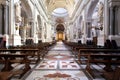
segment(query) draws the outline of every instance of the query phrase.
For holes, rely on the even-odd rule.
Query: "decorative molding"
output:
[[[81,16],[80,15],[87,5],[90,1],[91,0],[86,0],[88,1],[79,1],[77,5],[75,10],[73,12],[75,13],[73,13],[71,18],[73,22],[79,17],[77,16]]]

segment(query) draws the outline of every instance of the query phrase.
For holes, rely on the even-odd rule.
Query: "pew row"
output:
[[[86,65],[86,70],[91,74],[93,78],[95,77],[92,71],[91,66],[92,63],[101,63],[105,65],[104,70],[107,71],[112,71],[111,65],[119,65],[120,63],[120,49],[80,49],[78,55],[78,62],[82,63],[81,57],[82,58],[83,57],[87,58],[85,59]]]
[[[120,80],[120,67],[116,67],[114,71],[110,72],[104,72],[103,76],[107,79],[105,80]]]
[[[30,67],[30,61],[28,60],[27,55],[24,54],[0,54],[0,57],[1,59],[0,59],[0,63],[4,64],[4,66],[0,73],[1,74],[0,77],[3,77],[4,74],[6,73],[6,74],[8,74],[7,76],[8,76],[8,78],[13,76],[13,75],[16,75],[14,74],[14,71],[11,70],[15,70],[13,69],[12,64],[14,64],[14,63],[24,64],[24,68],[22,72],[20,70],[17,70],[17,73],[21,73],[19,74],[21,78],[29,70],[32,68]],[[11,71],[13,72],[11,73]],[[11,74],[9,74],[10,72]],[[16,71],[15,71],[16,72]],[[12,74],[13,73],[13,74]],[[5,77],[5,76],[4,77]]]
[[[24,68],[22,73],[20,74],[20,78],[27,72],[31,69],[30,64],[31,60],[29,60],[29,53],[33,51],[35,52],[39,50],[37,49],[0,49],[0,63],[4,65],[3,69],[1,69],[1,73],[2,71],[1,75],[3,73],[4,75],[5,72],[10,73],[12,69],[13,70],[14,70],[12,66],[12,64],[16,64],[16,63],[20,64],[24,64]],[[39,60],[39,55],[38,58]]]

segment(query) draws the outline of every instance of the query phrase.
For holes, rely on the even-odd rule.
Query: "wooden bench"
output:
[[[107,79],[105,80],[120,80],[120,67],[116,67],[114,71],[112,72],[104,72],[103,76]]]
[[[4,54],[8,53],[12,54],[16,54],[16,52],[19,52],[19,54],[24,54],[28,56],[36,56],[37,58],[35,61],[36,63],[40,61],[40,53],[38,52],[39,50],[35,48],[24,48],[26,47],[22,48],[18,48],[14,47],[16,48],[4,49],[0,49],[1,54],[2,53],[6,53]]]
[[[0,80],[9,80],[14,76],[20,74],[24,73],[23,72],[22,70],[19,70],[15,71],[10,71],[0,72]]]
[[[79,51],[79,50],[84,49],[107,49],[107,48],[100,46],[94,46],[82,45],[83,46],[78,46],[74,47],[73,52],[73,53],[77,58]]]
[[[25,64],[25,66],[23,70],[23,73],[19,76],[21,77],[29,70],[31,69],[30,64],[30,60],[28,59],[28,55],[29,56],[27,52],[32,51],[30,50],[28,51],[28,49],[23,50],[17,49],[0,49],[0,53],[1,51],[0,56],[0,63],[4,64],[4,66],[2,70],[0,71],[4,72],[8,72],[14,69],[13,68],[11,65],[15,63],[24,64]],[[18,51],[24,51],[21,53],[15,53]]]
[[[87,67],[86,65],[86,69],[94,78],[94,75],[92,71],[90,65],[91,67],[91,63],[100,63],[105,64],[104,70],[109,71],[111,71],[112,70],[111,65],[114,64],[120,64],[120,59],[119,61],[120,56],[119,52],[120,54],[120,49],[81,49],[79,50],[78,59],[81,63],[83,61],[79,60],[82,58],[80,57],[86,57],[87,58],[86,63]]]
[[[27,55],[23,54],[0,54],[0,57],[2,57],[2,61],[1,59],[0,62],[4,64],[4,66],[2,70],[1,70],[4,74],[4,72],[8,72],[9,73],[12,69],[13,71],[13,67],[11,66],[14,62],[15,63],[25,64],[25,66],[22,73],[20,75],[21,78],[25,73],[31,69],[30,64],[29,65],[30,61],[27,59]],[[23,59],[20,59],[21,57]],[[19,59],[17,59],[18,57]],[[1,72],[1,74],[2,74],[2,73]],[[11,74],[10,75],[11,77]],[[8,76],[9,76],[9,75],[8,74]]]

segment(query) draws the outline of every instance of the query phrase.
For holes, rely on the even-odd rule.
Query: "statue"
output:
[[[103,28],[103,12],[104,4],[101,2],[100,1],[98,8],[98,18],[99,16],[98,22],[99,30],[101,30],[102,32]]]
[[[15,10],[16,22],[21,22],[22,21],[21,16],[21,7],[20,2],[17,2],[15,5]]]
[[[104,6],[102,2],[100,2],[99,5],[98,10],[99,22],[101,23],[103,20],[103,8]]]

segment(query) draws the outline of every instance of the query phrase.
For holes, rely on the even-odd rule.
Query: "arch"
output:
[[[64,34],[65,28],[63,24],[57,24],[56,29],[57,34],[56,35],[56,39],[59,40],[65,40],[65,32]]]
[[[90,5],[88,7],[87,14],[87,18],[90,19],[92,18],[92,15],[96,6],[99,1],[100,0],[93,0],[95,1],[91,1]]]
[[[32,18],[32,11],[31,7],[28,2],[29,1],[23,0],[21,0],[21,4],[22,8],[27,14],[27,16]]]
[[[46,40],[47,36],[47,23],[44,22],[44,37]]]
[[[63,33],[65,29],[63,24],[58,24],[56,28],[57,31],[63,31]]]
[[[42,37],[42,24],[40,15],[37,15],[38,26],[37,24],[38,28],[37,26],[38,30],[37,29],[38,38],[41,39]]]
[[[84,16],[80,16],[79,21],[80,23],[82,21],[83,17]]]
[[[83,16],[80,16],[79,21],[79,29],[83,30],[82,29],[82,24]]]
[[[98,2],[100,1],[98,0],[95,0],[91,1],[87,9],[87,16],[86,14],[87,18],[87,26],[86,24],[87,28],[87,37],[89,38],[93,36],[93,34],[92,36],[93,31],[96,31],[94,30],[93,30],[90,28],[92,25],[91,21],[92,23],[92,18],[93,14]],[[95,33],[97,32],[94,32],[94,34]]]
[[[78,37],[79,39],[82,38],[82,24],[83,16],[80,16],[79,20],[78,21],[79,24],[78,29]]]
[[[21,15],[22,19],[20,27],[20,33],[19,33],[23,41],[24,42],[26,38],[27,38],[31,37],[32,33],[32,25],[31,21],[32,15],[32,9],[28,1],[24,0],[21,0],[21,5],[20,3],[21,7]]]

